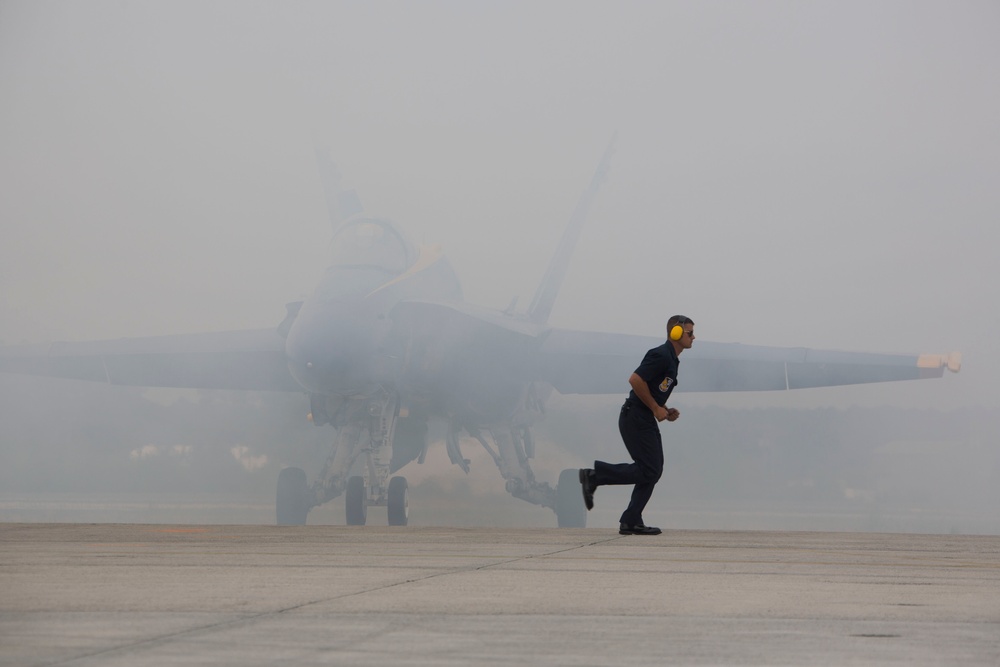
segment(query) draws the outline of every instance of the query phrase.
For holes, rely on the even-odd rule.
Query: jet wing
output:
[[[681,359],[680,389],[685,392],[750,391],[782,390],[942,377],[945,368],[957,373],[962,360],[957,352],[947,355],[899,355],[746,345],[735,343],[716,343],[699,340]],[[540,376],[562,394],[589,394],[620,393],[628,388],[627,380],[647,350],[665,342],[660,338],[619,334],[554,329],[549,332],[540,349],[539,360]]]
[[[284,340],[273,328],[198,334],[119,339],[83,342],[58,342],[47,344],[0,347],[0,372],[46,376],[136,386],[208,389],[303,391],[289,373],[285,359]]]

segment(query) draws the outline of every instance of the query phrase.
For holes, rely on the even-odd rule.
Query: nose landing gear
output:
[[[406,478],[401,476],[395,476],[390,479],[388,487],[385,493],[378,493],[377,489],[366,487],[365,478],[361,476],[353,476],[349,479],[345,499],[346,521],[347,525],[366,525],[368,506],[383,506],[387,507],[388,526],[403,526],[408,525],[408,483]]]

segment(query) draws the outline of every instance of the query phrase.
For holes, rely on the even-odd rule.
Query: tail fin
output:
[[[553,307],[557,295],[569,266],[569,262],[585,222],[588,210],[608,172],[616,136],[615,133],[608,145],[588,187],[583,193],[572,214],[568,225],[550,262],[542,281],[535,294],[528,310],[529,320],[542,324],[546,323]]]
[[[322,147],[316,147],[316,153],[317,161],[332,228],[335,232],[345,220],[364,210],[356,190],[342,190],[341,176],[327,149]]]

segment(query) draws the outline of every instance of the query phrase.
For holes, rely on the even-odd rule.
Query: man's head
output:
[[[667,326],[668,337],[671,343],[673,343],[675,350],[679,353],[683,350],[691,347],[695,338],[694,329],[694,321],[688,317],[681,315],[674,315],[668,319]]]

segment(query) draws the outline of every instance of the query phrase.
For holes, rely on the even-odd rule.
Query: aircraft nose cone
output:
[[[310,392],[343,395],[360,395],[370,393],[378,383],[374,361],[377,357],[380,341],[371,321],[348,311],[330,309],[327,313],[302,313],[292,326],[286,340],[286,353],[289,369],[295,380]]]

